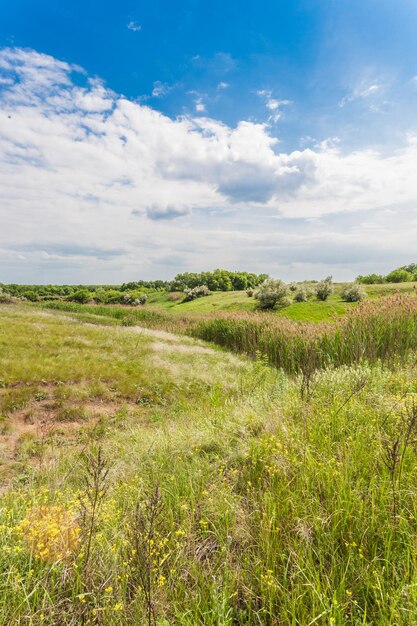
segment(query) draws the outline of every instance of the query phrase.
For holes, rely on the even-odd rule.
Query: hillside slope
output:
[[[0,512],[1,624],[115,624],[203,625],[411,624],[417,622],[415,541],[417,506],[413,442],[417,419],[417,376],[415,356],[390,367],[361,365],[317,372],[306,388],[301,378],[289,378],[260,359],[253,362],[210,348],[201,342],[151,329],[94,326],[64,315],[15,306],[0,307],[0,396],[2,472],[2,500]]]

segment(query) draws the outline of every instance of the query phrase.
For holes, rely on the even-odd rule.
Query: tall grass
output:
[[[32,388],[30,419],[36,423],[41,413],[62,402],[76,410],[83,402],[115,407],[96,424],[82,421],[75,430],[65,433],[60,425],[42,441],[44,455],[40,458],[38,435],[32,432],[32,447],[21,437],[9,467],[9,489],[4,483],[0,506],[0,625],[45,626],[144,626],[411,626],[417,623],[416,496],[416,410],[417,373],[415,356],[391,369],[382,364],[346,366],[317,372],[314,389],[307,402],[299,396],[299,380],[257,362],[232,359],[222,353],[175,352],[169,344],[155,353],[150,336],[68,322],[63,316],[42,316],[32,310],[13,307],[0,312],[0,396]],[[5,429],[25,424],[19,407],[3,406]]]
[[[329,366],[338,366],[358,362],[363,359],[374,362],[380,359],[386,361],[397,355],[406,355],[408,351],[417,347],[417,298],[413,296],[396,295],[391,297],[365,302],[349,312],[346,316],[331,323],[311,324],[279,319],[272,314],[233,314],[202,320],[190,331],[194,336],[216,343],[234,351],[254,355],[259,352],[268,356],[270,363],[282,368],[289,373],[296,373],[308,369],[312,370]]]
[[[198,338],[215,343],[232,351],[254,356],[260,352],[268,357],[270,363],[292,374],[334,366],[347,365],[365,360],[372,362],[379,360],[388,361],[397,356],[404,356],[411,350],[417,348],[417,296],[397,294],[389,297],[366,301],[348,312],[344,317],[328,322],[319,323],[297,322],[265,312],[242,312],[179,316],[153,310],[112,306],[91,306],[60,302],[50,302],[43,306],[63,311],[67,311],[92,320],[93,316],[104,317],[125,325],[139,324],[151,328],[160,328],[174,332],[186,333]]]

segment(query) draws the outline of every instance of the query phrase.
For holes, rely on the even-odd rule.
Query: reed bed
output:
[[[345,316],[330,323],[312,324],[287,320],[270,313],[230,314],[202,320],[190,331],[193,336],[216,343],[230,350],[251,355],[261,353],[267,356],[270,363],[291,374],[333,366],[347,365],[365,360],[372,362],[379,360],[388,361],[397,356],[404,356],[411,350],[417,348],[417,297],[399,294],[376,301],[366,301],[351,311]]]

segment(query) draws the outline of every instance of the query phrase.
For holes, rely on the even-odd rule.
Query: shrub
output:
[[[255,293],[255,290],[251,288],[247,290],[246,293],[248,297],[253,297]]]
[[[88,303],[91,299],[91,294],[88,290],[84,289],[79,289],[72,294],[67,297],[68,300],[82,304]]]
[[[347,302],[358,302],[363,300],[367,295],[363,288],[360,285],[352,283],[352,284],[346,286],[341,295],[342,299]]]
[[[333,291],[332,282],[332,277],[328,275],[328,277],[321,281],[316,285],[315,291],[317,299],[321,301],[326,301]]]
[[[23,293],[23,297],[27,300],[33,302],[38,302],[40,299],[39,294],[33,290],[29,290],[31,291],[26,291]]]
[[[200,285],[191,289],[187,287],[184,291],[185,295],[184,302],[188,302],[196,299],[202,297],[209,296],[211,292],[210,292],[209,288],[205,285]]]
[[[295,293],[294,297],[294,301],[299,302],[304,302],[308,301],[310,294],[309,290],[304,286],[303,286]]]
[[[255,294],[255,298],[259,301],[260,308],[264,309],[281,308],[290,305],[289,290],[287,285],[282,281],[278,279],[272,279],[272,278],[264,281]]]
[[[116,304],[123,303],[123,297],[125,294],[115,289],[110,289],[105,292],[105,297],[104,302],[107,304]]]
[[[289,287],[288,285],[290,291],[295,292],[297,291],[298,287],[297,283],[293,282],[289,284]]]
[[[106,291],[102,288],[98,288],[94,293],[94,299],[96,303],[101,304],[106,302]]]
[[[0,287],[0,303],[10,303],[12,300],[11,296],[7,293]]]

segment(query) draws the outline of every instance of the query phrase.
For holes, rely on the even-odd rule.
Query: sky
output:
[[[350,280],[368,272],[387,273],[390,269],[416,261],[417,215],[417,3],[413,0],[244,0],[213,0],[93,1],[16,0],[0,5],[0,283],[119,283],[141,279],[169,279],[179,272],[223,268],[266,273],[287,281],[319,278],[332,274],[336,280]]]

